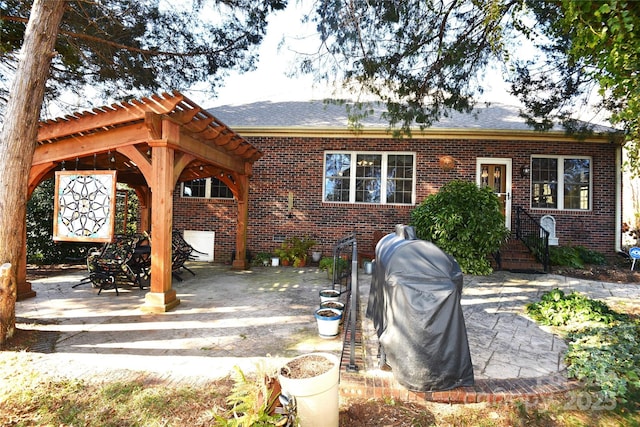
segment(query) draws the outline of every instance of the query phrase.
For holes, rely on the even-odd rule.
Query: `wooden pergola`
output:
[[[249,179],[252,173],[253,163],[262,157],[262,152],[179,92],[173,92],[107,106],[40,123],[37,145],[29,177],[29,197],[40,182],[52,176],[65,165],[67,170],[116,170],[118,182],[126,183],[136,191],[140,201],[140,229],[151,234],[151,275],[150,290],[146,295],[143,310],[153,312],[165,312],[179,304],[172,282],[171,262],[172,250],[173,192],[178,182],[215,176],[229,187],[237,201],[238,209],[235,256],[232,268],[241,269],[247,268],[246,249]],[[18,298],[23,299],[35,295],[26,279],[26,242],[18,271]]]

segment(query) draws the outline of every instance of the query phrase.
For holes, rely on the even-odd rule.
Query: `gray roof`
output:
[[[338,105],[320,100],[312,101],[298,101],[276,102],[264,101],[241,105],[224,105],[207,110],[213,115],[231,128],[344,128],[348,128],[348,114],[344,105]],[[515,130],[520,131],[532,130],[519,115],[519,107],[496,103],[487,104],[479,103],[471,114],[467,114],[453,111],[432,125],[432,128],[447,129]],[[385,107],[378,104],[373,104],[374,114],[362,120],[363,128],[388,128],[388,123],[380,117]],[[592,129],[596,132],[610,132],[616,129],[599,125],[595,125]],[[556,131],[564,131],[562,125],[558,124],[552,129]]]

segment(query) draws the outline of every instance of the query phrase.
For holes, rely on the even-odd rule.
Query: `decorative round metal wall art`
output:
[[[115,172],[103,173],[91,173],[73,172],[56,174],[56,217],[54,235],[54,240],[111,240],[113,232],[113,220],[115,212]]]

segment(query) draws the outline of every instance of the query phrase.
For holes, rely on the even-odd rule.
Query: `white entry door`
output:
[[[505,158],[477,158],[477,185],[481,187],[490,187],[499,197],[501,204],[501,210],[505,217],[505,224],[508,229],[511,229],[511,197],[512,175],[512,160]]]

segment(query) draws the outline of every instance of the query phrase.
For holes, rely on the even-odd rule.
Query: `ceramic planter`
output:
[[[338,301],[340,296],[340,292],[336,290],[332,289],[324,289],[326,290],[321,290],[319,294],[320,296],[321,302],[332,301]]]
[[[342,311],[334,308],[320,308],[315,311],[315,317],[317,321],[319,337],[330,339],[338,336],[340,323],[342,316]]]
[[[341,315],[340,320],[341,325],[343,323],[344,315],[344,310],[345,304],[339,301],[326,301],[320,303],[320,309],[331,308],[329,309],[334,309],[340,311]]]
[[[280,261],[279,257],[272,257],[271,260],[271,266],[275,267],[279,266],[279,261]]]
[[[295,397],[297,408],[297,420],[301,427],[339,427],[339,371],[340,363],[339,358],[332,354],[324,353],[311,353],[306,355],[299,356],[291,360],[279,370],[278,379],[281,385],[283,392]],[[290,366],[307,364],[311,366],[320,364],[327,365],[328,369],[316,374],[312,368],[309,375],[300,375],[292,377],[288,374]]]
[[[339,301],[326,301],[320,303],[320,308],[331,308],[336,309],[342,311],[344,311],[344,303],[343,303]]]

